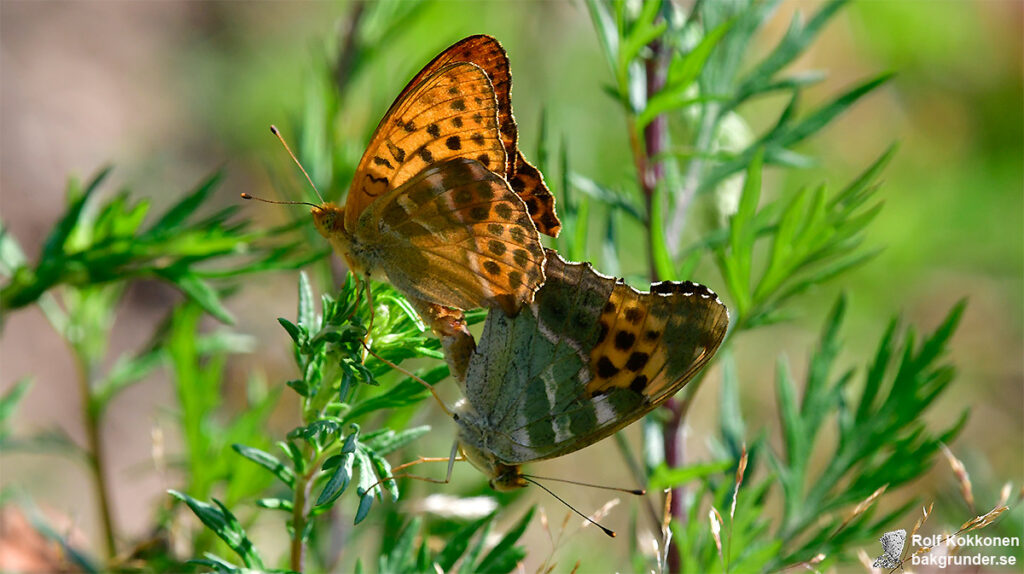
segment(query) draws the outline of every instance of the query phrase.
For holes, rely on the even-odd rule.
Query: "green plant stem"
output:
[[[292,518],[293,533],[291,542],[290,567],[293,571],[302,572],[305,558],[305,539],[304,535],[309,517],[309,495],[318,466],[313,464],[308,471],[300,476],[296,482],[293,501]]]
[[[617,433],[613,435],[618,449],[623,459],[626,463],[637,484],[642,485],[646,485],[649,477],[633,452],[623,433]],[[642,498],[642,503],[656,531],[660,530],[661,524],[661,518],[658,511],[652,503],[650,498],[646,496]]]
[[[695,153],[688,164],[683,179],[682,186],[677,195],[666,233],[666,239],[669,252],[672,257],[678,257],[682,247],[682,236],[685,229],[689,209],[700,185],[700,177],[703,171],[706,156],[714,137],[718,124],[721,105],[715,102],[710,102],[703,108],[694,146]]]
[[[101,410],[95,402],[91,393],[93,367],[89,360],[76,351],[75,355],[79,374],[78,380],[82,399],[83,416],[86,428],[87,456],[95,490],[102,524],[104,542],[107,558],[113,558],[116,554],[116,540],[111,502],[104,463],[105,458],[104,447],[101,435]]]
[[[0,290],[0,309],[4,310],[3,316],[13,310],[25,307],[35,302],[49,289],[59,282],[59,277],[51,274],[42,278],[33,272],[22,271]]]

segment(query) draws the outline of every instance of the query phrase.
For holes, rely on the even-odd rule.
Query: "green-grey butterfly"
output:
[[[653,284],[650,292],[640,292],[618,279],[598,274],[589,263],[568,263],[552,250],[546,250],[545,282],[529,305],[513,318],[498,310],[489,311],[477,349],[449,362],[464,384],[465,398],[447,411],[458,424],[457,441],[449,458],[448,477],[444,481],[415,477],[433,482],[448,483],[457,451],[490,478],[490,485],[497,490],[513,490],[534,481],[519,470],[522,464],[561,456],[586,447],[622,429],[667,401],[705,366],[721,345],[728,327],[728,310],[711,289],[692,282],[661,282]],[[396,471],[429,459],[395,467]]]
[[[489,313],[479,343],[466,368],[465,399],[453,409],[458,428],[458,445],[465,458],[490,477],[493,489],[506,490],[527,486],[519,465],[569,454],[613,434],[665,402],[698,373],[720,347],[728,327],[728,310],[711,289],[691,282],[661,282],[653,284],[650,292],[639,292],[618,279],[598,274],[589,263],[567,263],[555,251],[547,250],[546,281],[532,304],[514,318],[497,311]]]

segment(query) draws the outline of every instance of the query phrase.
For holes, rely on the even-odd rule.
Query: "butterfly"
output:
[[[543,280],[544,253],[538,231],[554,236],[561,230],[553,199],[539,171],[527,162],[517,148],[517,129],[510,102],[511,79],[507,56],[498,41],[488,36],[471,36],[446,49],[413,78],[384,115],[358,165],[343,207],[325,203],[312,209],[314,224],[356,275],[390,281],[436,331],[471,341],[460,309],[498,308],[511,317],[532,300]],[[472,352],[468,342],[461,352]]]
[[[661,282],[653,284],[650,292],[639,292],[620,280],[597,273],[589,263],[568,263],[550,249],[546,254],[545,282],[530,305],[515,317],[489,312],[479,343],[466,368],[465,400],[456,407],[455,418],[458,428],[458,446],[465,458],[490,477],[491,486],[497,490],[510,490],[527,485],[519,467],[525,463],[566,455],[594,443],[622,429],[668,400],[701,370],[721,345],[728,327],[728,310],[711,289],[692,282]]]
[[[887,532],[879,539],[882,545],[883,553],[876,559],[872,565],[875,568],[892,569],[901,566],[902,563],[901,558],[907,534],[905,530],[901,529]]]

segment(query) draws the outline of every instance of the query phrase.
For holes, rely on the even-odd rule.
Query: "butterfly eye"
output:
[[[314,213],[314,217],[315,221],[320,228],[327,231],[334,231],[336,222],[336,213],[333,211],[329,211],[321,209]]]

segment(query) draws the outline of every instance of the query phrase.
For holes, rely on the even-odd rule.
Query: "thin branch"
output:
[[[682,238],[688,218],[689,210],[700,184],[701,176],[707,161],[706,156],[718,124],[721,104],[713,101],[703,106],[702,112],[695,143],[693,149],[697,151],[688,164],[683,179],[682,185],[675,197],[675,201],[666,232],[667,249],[673,258],[678,257],[682,247]]]
[[[305,551],[305,533],[309,511],[309,495],[316,475],[319,469],[319,464],[312,464],[307,472],[300,476],[295,485],[292,513],[292,538],[290,548],[290,567],[292,571],[302,572],[304,567]]]
[[[655,117],[644,129],[643,165],[638,167],[641,186],[643,192],[649,228],[652,224],[654,194],[658,186],[665,179],[665,170],[662,158],[669,147],[667,117],[663,114]],[[671,48],[660,38],[650,43],[651,57],[645,62],[646,82],[646,99],[658,93],[665,87],[671,55]],[[650,280],[654,282],[660,279],[655,263],[653,242],[654,238],[648,232],[648,255]]]
[[[358,54],[358,31],[368,2],[358,1],[353,4],[352,9],[342,24],[342,29],[339,36],[338,59],[334,69],[334,75],[335,85],[339,94],[344,93],[348,86]]]
[[[105,464],[105,455],[101,432],[101,409],[97,408],[92,394],[94,375],[94,367],[82,350],[72,345],[78,369],[78,379],[82,401],[83,416],[85,425],[87,446],[87,458],[90,471],[93,476],[93,482],[101,519],[106,555],[108,559],[116,557],[116,536],[113,521],[113,514]]]

